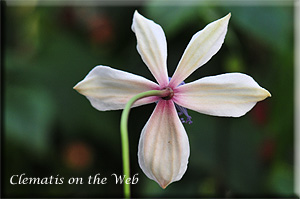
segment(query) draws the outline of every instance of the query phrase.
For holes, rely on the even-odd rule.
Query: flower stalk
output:
[[[138,100],[146,97],[153,96],[165,97],[169,95],[170,94],[170,90],[166,89],[162,90],[152,90],[140,93],[130,99],[127,103],[122,113],[121,117],[120,130],[121,136],[122,150],[123,170],[123,175],[125,175],[125,179],[129,177],[130,177],[130,161],[129,150],[128,129],[128,118],[130,110],[133,104]],[[126,199],[130,198],[131,193],[130,188],[130,184],[124,183],[124,196]]]

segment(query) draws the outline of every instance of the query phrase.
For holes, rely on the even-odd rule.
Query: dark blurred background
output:
[[[7,5],[2,1],[3,53],[3,100],[2,167],[2,197],[123,197],[122,185],[115,185],[111,173],[122,174],[122,162],[119,126],[121,111],[100,112],[94,109],[86,98],[71,88],[84,78],[93,67],[100,64],[109,66],[143,76],[154,81],[154,79],[141,59],[136,49],[136,39],[131,27],[133,13],[136,9],[143,15],[161,25],[165,32],[168,43],[168,72],[172,75],[184,50],[193,34],[202,29],[209,23],[231,13],[228,33],[221,49],[209,62],[192,74],[185,82],[189,82],[203,77],[230,72],[241,72],[250,75],[263,87],[270,91],[272,97],[258,103],[251,111],[241,118],[223,118],[204,115],[193,111],[188,111],[193,119],[193,124],[185,126],[190,141],[191,153],[187,171],[181,180],[170,185],[164,190],[159,187],[157,183],[147,178],[139,167],[137,158],[138,142],[141,130],[151,114],[156,104],[146,105],[132,110],[129,120],[129,132],[132,174],[138,173],[139,182],[132,186],[132,196],[137,197],[221,197],[290,196],[294,194],[293,185],[294,176],[293,169],[293,112],[294,108],[293,77],[294,73],[293,62],[294,11],[292,5],[259,5],[194,3],[177,5],[161,4],[155,1],[139,2],[136,6],[128,5],[101,5],[95,1],[95,5],[90,4],[77,6],[67,5]],[[64,185],[10,185],[9,180],[12,175],[20,175],[24,173],[29,177],[65,177]],[[109,179],[106,185],[87,185],[87,176],[98,174]],[[70,177],[82,177],[86,182],[81,185],[70,185],[65,181]]]

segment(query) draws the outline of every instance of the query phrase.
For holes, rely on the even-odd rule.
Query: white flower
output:
[[[191,122],[191,118],[187,113],[186,108],[194,110],[198,112],[216,116],[240,117],[246,113],[258,102],[270,96],[269,92],[257,84],[250,76],[239,73],[230,73],[203,78],[187,84],[182,83],[189,75],[208,61],[220,48],[224,40],[231,14],[211,23],[193,36],[182,57],[173,76],[169,81],[166,63],[167,55],[167,47],[165,35],[161,27],[157,24],[141,15],[136,10],[134,14],[132,28],[137,38],[137,49],[143,60],[159,84],[157,84],[140,76],[103,66],[97,66],[80,82],[74,88],[79,92],[87,97],[95,108],[101,111],[123,109],[130,98],[142,92],[150,90],[160,90],[168,88],[170,92],[169,96],[161,98],[156,96],[145,98],[137,101],[134,106],[157,102],[156,107],[142,131],[139,143],[138,157],[140,166],[147,177],[156,181],[163,188],[173,182],[181,179],[186,170],[190,151],[188,138],[182,123],[178,115],[185,114],[187,118],[185,122]]]

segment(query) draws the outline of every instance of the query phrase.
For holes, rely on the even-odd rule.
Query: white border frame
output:
[[[294,76],[295,82],[295,100],[294,104],[295,108],[294,119],[295,130],[294,145],[294,179],[295,177],[294,184],[294,191],[297,196],[300,197],[300,0],[296,0],[294,4],[295,8],[295,22],[294,20],[295,28],[295,55],[294,53],[295,61],[295,71]]]
[[[218,5],[243,5],[247,6],[254,5],[261,6],[265,5],[272,6],[294,5],[295,11],[294,19],[295,33],[295,38],[294,36],[295,44],[294,58],[295,64],[294,80],[295,88],[295,99],[294,105],[295,109],[294,116],[294,130],[295,128],[294,137],[294,193],[300,198],[300,0],[220,0],[183,0],[161,0],[159,2],[161,6],[174,5],[181,5],[206,4],[208,3]],[[83,6],[83,5],[88,6],[102,5],[109,6],[136,6],[145,4],[148,1],[144,0],[6,0],[8,6],[37,5],[58,6],[62,5]]]

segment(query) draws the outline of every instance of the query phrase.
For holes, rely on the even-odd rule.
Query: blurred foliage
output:
[[[84,7],[60,6],[5,6],[2,21],[4,25],[3,67],[4,101],[3,168],[2,189],[4,197],[122,197],[122,186],[113,183],[112,173],[122,174],[121,167],[121,152],[119,132],[119,122],[121,111],[99,112],[92,108],[87,100],[72,89],[94,66],[102,64],[143,76],[149,79],[154,80],[135,49],[136,41],[131,29],[132,16],[135,9],[162,26],[165,31],[168,42],[168,71],[172,74],[185,48],[193,34],[202,29],[206,24],[224,16],[228,13],[232,13],[228,32],[223,47],[207,64],[196,71],[188,78],[187,82],[195,80],[201,77],[230,72],[242,72],[250,75],[262,86],[271,92],[273,97],[257,104],[248,114],[240,118],[218,118],[189,111],[193,119],[193,125],[185,125],[190,141],[191,153],[187,172],[181,180],[170,185],[167,189],[163,190],[153,181],[145,177],[137,163],[137,149],[140,132],[150,115],[155,105],[148,105],[133,109],[129,121],[131,160],[131,174],[139,173],[139,184],[132,186],[133,197],[197,197],[212,196],[219,197],[250,196],[293,196],[293,74],[293,6],[219,6],[215,4],[193,5],[162,5],[157,1],[149,1],[139,7],[118,7],[88,6]],[[67,185],[10,185],[9,180],[12,175],[20,175],[25,172],[27,177],[48,177],[52,176],[69,177],[87,177],[99,173],[110,180],[106,185]]]

